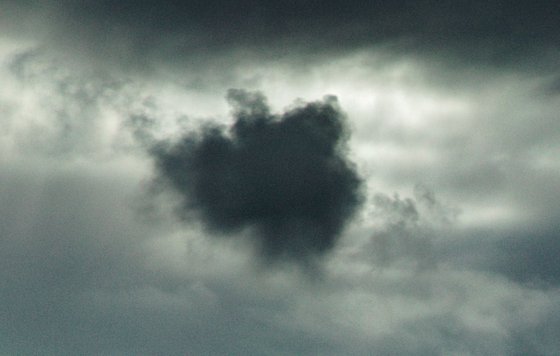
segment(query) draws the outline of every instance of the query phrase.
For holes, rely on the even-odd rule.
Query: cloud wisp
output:
[[[334,247],[339,235],[361,202],[361,179],[352,163],[346,157],[345,144],[348,134],[345,119],[334,96],[326,96],[323,101],[301,104],[280,115],[271,113],[263,94],[234,89],[228,91],[228,99],[233,108],[234,123],[227,131],[220,127],[210,125],[195,133],[188,134],[175,143],[160,143],[152,150],[160,177],[183,197],[181,216],[188,218],[194,214],[203,221],[210,231],[225,235],[231,235],[248,228],[260,253],[267,263],[286,259],[306,263],[325,254]]]

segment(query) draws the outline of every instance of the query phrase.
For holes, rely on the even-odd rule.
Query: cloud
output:
[[[472,1],[415,1],[371,2],[334,0],[326,1],[292,1],[288,2],[244,0],[233,3],[221,0],[209,1],[192,0],[188,1],[121,1],[117,4],[110,1],[84,1],[76,2],[44,1],[40,5],[4,0],[9,14],[6,19],[8,29],[35,38],[38,31],[45,41],[60,49],[80,54],[83,60],[112,61],[123,69],[156,70],[161,63],[197,66],[212,61],[224,61],[219,57],[227,57],[230,61],[244,51],[258,54],[269,59],[287,55],[287,48],[292,49],[289,57],[326,55],[382,46],[400,53],[413,53],[444,58],[495,65],[504,63],[517,64],[520,57],[529,58],[528,62],[554,62],[543,58],[558,45],[556,25],[559,21],[558,5],[547,2],[520,1],[513,5],[502,2]],[[26,21],[14,22],[12,17],[22,18]]]
[[[542,224],[542,226],[522,226],[515,228],[510,227],[474,229],[458,229],[449,239],[440,242],[438,248],[441,262],[462,268],[502,275],[510,280],[533,288],[556,289],[560,286],[560,264],[557,257],[560,252],[560,239],[557,231],[549,224]]]
[[[82,355],[151,354],[306,355],[559,354],[560,311],[557,231],[559,188],[558,74],[547,73],[546,60],[557,71],[556,4],[471,1],[358,2],[186,1],[53,1],[33,2],[0,0],[0,115],[0,278],[0,354]],[[265,132],[285,131],[289,117],[313,108],[342,113],[332,99],[294,104],[288,110],[278,111],[295,97],[318,98],[332,92],[344,106],[343,128],[336,155],[344,162],[355,161],[361,184],[378,195],[362,202],[360,218],[344,221],[339,235],[329,235],[336,249],[316,250],[305,258],[287,246],[275,258],[305,263],[320,256],[322,278],[311,283],[292,262],[277,268],[256,269],[247,242],[254,242],[262,258],[274,259],[264,253],[263,223],[246,214],[224,227],[208,226],[215,238],[199,227],[200,221],[210,224],[206,210],[224,212],[210,203],[201,204],[186,187],[187,171],[158,172],[166,190],[155,202],[167,208],[183,198],[178,208],[186,223],[179,222],[165,210],[149,210],[145,186],[163,158],[197,158],[192,149],[215,140],[223,143],[238,164],[259,162],[239,159],[240,130],[252,137],[261,116]],[[272,148],[289,154],[294,145],[254,145],[247,153],[271,156]],[[263,192],[268,170],[237,171],[226,165],[215,170],[254,175]],[[231,126],[222,92],[239,87],[254,88],[268,94],[237,91],[228,96],[233,115]],[[297,133],[308,138],[321,131],[312,119],[313,124]],[[305,148],[314,147],[309,139],[293,141]],[[426,182],[435,193],[421,187],[410,189],[417,182]],[[306,247],[320,241],[303,239]],[[459,217],[449,205],[461,208]]]
[[[335,97],[328,96],[322,101],[299,104],[281,115],[271,114],[265,98],[260,92],[253,93],[242,90],[229,90],[228,101],[232,104],[235,121],[228,131],[216,126],[205,127],[198,133],[188,134],[176,143],[156,146],[153,152],[159,174],[169,185],[183,196],[182,214],[186,217],[195,212],[211,231],[231,235],[247,227],[254,231],[255,241],[263,257],[267,260],[289,259],[304,262],[324,254],[334,247],[339,235],[361,202],[361,180],[354,166],[345,156],[345,142],[348,136],[345,120]]]
[[[3,114],[4,129],[8,138],[4,141],[13,152],[51,156],[83,157],[87,155],[110,154],[115,153],[104,144],[115,139],[116,133],[115,122],[120,110],[131,105],[130,87],[121,77],[110,76],[105,73],[82,70],[40,48],[26,46],[11,51],[1,60],[0,73],[5,84],[0,93],[0,101],[4,101],[11,109]]]
[[[546,231],[550,227],[546,227],[544,232],[536,229],[522,233],[512,234],[498,242],[496,247],[501,251],[500,256],[494,263],[495,270],[499,271],[512,278],[513,280],[538,284],[542,283],[556,286],[560,286],[560,262],[557,257],[560,252],[560,232],[553,230]]]
[[[455,222],[458,214],[457,209],[444,204],[437,198],[432,190],[418,183],[414,188],[413,197],[409,198],[401,198],[396,192],[392,197],[382,193],[375,194],[372,198],[372,211],[368,219],[372,221],[371,230],[373,230],[371,238],[360,250],[360,255],[364,258],[371,261],[377,267],[382,269],[399,267],[422,271],[436,267],[439,259],[437,245],[442,235],[447,234]]]

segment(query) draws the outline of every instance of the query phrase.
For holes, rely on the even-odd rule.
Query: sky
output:
[[[560,4],[552,1],[344,1],[332,0],[40,1],[0,0],[0,355],[555,355],[560,353],[560,118]]]

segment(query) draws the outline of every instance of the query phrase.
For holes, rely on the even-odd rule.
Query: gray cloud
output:
[[[192,256],[180,255],[181,270],[177,271],[167,252],[162,257],[166,262],[158,261],[158,251],[167,243],[163,237],[173,233],[173,228],[166,228],[162,221],[145,220],[143,215],[135,215],[131,207],[138,192],[141,177],[114,162],[87,168],[52,162],[48,167],[40,168],[17,164],[4,164],[0,179],[3,188],[0,192],[0,276],[3,282],[0,288],[0,310],[3,322],[0,328],[1,354],[74,355],[153,354],[162,352],[169,355],[200,354],[235,354],[304,353],[324,348],[318,341],[307,335],[302,338],[287,326],[276,325],[272,320],[279,317],[294,298],[270,282],[267,291],[260,281],[247,281],[248,272],[238,265],[227,269],[212,259],[212,254],[193,248]],[[167,248],[182,248],[188,239],[183,237],[179,243]],[[217,258],[223,264],[223,255]]]
[[[112,112],[117,118],[120,110],[131,105],[133,101],[127,87],[127,82],[120,77],[113,77],[104,72],[81,70],[40,48],[34,47],[16,50],[5,58],[5,64],[1,70],[6,87],[2,94],[8,101],[12,101],[14,106],[12,111],[3,117],[6,124],[5,129],[14,140],[14,150],[28,154],[75,157],[99,154],[108,147],[100,148],[105,140],[111,140],[111,121],[105,115]],[[17,102],[22,100],[27,100],[25,106]]]
[[[548,225],[537,227],[498,228],[490,229],[471,229],[455,231],[451,239],[445,241],[438,246],[440,258],[446,263],[466,268],[500,274],[515,282],[520,283],[536,288],[557,288],[560,284],[560,264],[557,257],[560,252],[560,239],[557,232]]]
[[[153,152],[160,176],[184,197],[183,213],[186,217],[194,210],[212,231],[229,234],[248,228],[254,229],[257,246],[266,260],[291,259],[306,262],[327,252],[333,248],[340,233],[361,202],[360,177],[345,156],[345,141],[348,135],[343,116],[334,97],[326,97],[324,101],[299,105],[280,115],[271,114],[263,94],[230,89],[228,99],[232,104],[235,121],[226,134],[223,129],[213,126],[205,128],[198,134],[190,134],[168,147],[157,145]]]
[[[86,339],[79,335],[82,327],[88,328],[89,318],[95,318],[86,301],[93,291],[127,289],[142,283],[141,250],[142,241],[148,238],[148,228],[135,227],[129,223],[132,218],[126,208],[126,197],[130,192],[123,180],[126,176],[114,175],[111,182],[84,172],[64,170],[55,167],[33,168],[15,164],[10,166],[5,164],[10,170],[1,174],[0,179],[4,188],[0,196],[2,203],[2,217],[0,222],[2,278],[4,282],[0,294],[3,322],[1,334],[7,338],[1,351],[5,352],[28,353],[38,352],[49,354],[78,352],[77,344],[89,344]],[[132,246],[129,239],[135,242]]]
[[[554,355],[560,350],[557,209],[560,176],[558,109],[558,5],[543,2],[421,1],[372,2],[166,1],[45,1],[39,2],[0,0],[0,231],[0,354],[79,355],[206,355],[210,354],[317,355],[425,354]],[[321,262],[322,279],[311,279],[290,262],[269,269],[253,263],[252,248],[263,247],[265,224],[249,213],[215,226],[212,233],[236,237],[211,239],[198,218],[225,211],[222,198],[202,205],[180,180],[189,178],[185,171],[163,171],[164,159],[196,157],[191,149],[222,142],[245,173],[226,165],[215,170],[243,177],[253,174],[261,192],[270,192],[265,184],[273,179],[294,182],[285,174],[271,175],[266,159],[262,170],[253,169],[258,160],[241,159],[237,147],[243,142],[261,157],[273,156],[273,149],[241,140],[241,131],[258,142],[256,117],[262,117],[266,139],[277,140],[292,117],[313,109],[332,112],[332,128],[341,123],[341,139],[310,140],[329,130],[317,129],[316,120],[299,120],[309,126],[296,125],[301,147],[348,146],[321,161],[356,162],[342,170],[378,195],[365,200],[356,219],[328,219],[308,206],[294,210],[290,219],[303,216],[297,227],[275,224],[285,230],[325,230],[324,239],[307,238],[300,240]],[[287,242],[277,244],[275,259],[312,260]],[[165,193],[155,197],[144,194],[154,174],[166,179]],[[335,93],[346,114],[331,99],[293,104],[282,110],[294,97],[316,98],[326,93]],[[266,146],[298,158],[303,174],[314,170],[292,146]],[[222,94],[231,87],[255,88],[269,95],[239,91],[230,94],[233,124]],[[324,204],[324,211],[334,214],[355,205]],[[166,209],[172,207],[193,220],[181,224]],[[424,182],[432,189],[411,189],[416,182]],[[246,189],[229,189],[227,194],[246,194]],[[258,204],[262,209],[264,196],[253,195]],[[161,145],[154,151],[145,151],[156,142]]]
[[[383,269],[398,266],[404,266],[420,272],[437,267],[440,258],[438,249],[438,245],[443,235],[449,233],[457,218],[458,212],[456,208],[447,206],[438,200],[432,190],[418,183],[414,188],[413,198],[402,198],[397,194],[390,196],[380,193],[375,194],[372,199],[372,212],[368,218],[374,222],[372,229],[374,231],[369,242],[360,250],[363,258],[370,259],[376,267]]]
[[[331,1],[294,1],[288,2],[243,0],[233,3],[226,1],[121,1],[117,4],[109,1],[54,2],[45,0],[41,5],[3,0],[12,15],[28,19],[21,23],[10,22],[10,28],[18,26],[32,33],[42,28],[42,37],[59,48],[85,54],[84,60],[94,57],[103,61],[111,58],[124,69],[131,66],[143,70],[163,62],[196,65],[202,60],[224,56],[231,59],[239,54],[239,48],[270,59],[290,53],[328,55],[385,45],[400,52],[426,55],[487,64],[494,66],[506,63],[517,65],[522,56],[527,65],[554,63],[545,57],[559,44],[556,25],[559,21],[558,6],[549,2],[519,1],[514,4],[482,1],[394,1],[390,3],[329,0]]]

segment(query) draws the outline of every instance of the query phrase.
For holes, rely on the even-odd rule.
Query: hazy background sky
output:
[[[554,355],[560,353],[560,120],[560,31],[560,4],[552,1],[150,1],[0,1],[0,354],[5,355],[485,355]]]

